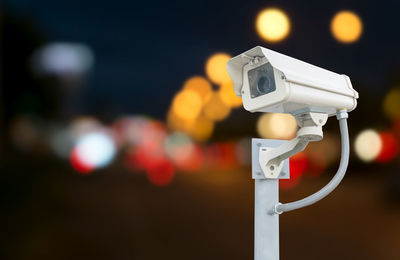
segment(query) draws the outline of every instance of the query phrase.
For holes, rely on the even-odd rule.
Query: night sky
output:
[[[207,57],[216,52],[226,52],[234,56],[257,45],[263,46],[333,71],[349,75],[356,90],[362,95],[383,96],[394,83],[400,70],[400,42],[398,14],[400,7],[400,1],[218,1],[125,1],[39,0],[35,1],[21,0],[4,0],[6,12],[29,21],[49,42],[54,41],[77,42],[86,44],[92,48],[96,58],[95,67],[87,88],[82,95],[83,113],[94,113],[104,109],[116,114],[146,114],[160,118],[164,117],[174,94],[180,89],[184,80],[193,75],[204,75],[204,65]],[[260,10],[272,6],[276,6],[286,11],[291,19],[292,31],[287,39],[277,44],[269,44],[260,39],[256,33],[254,26],[255,17]],[[354,44],[344,45],[334,41],[329,29],[330,20],[335,13],[343,9],[349,9],[359,14],[363,20],[364,31],[360,40]]]

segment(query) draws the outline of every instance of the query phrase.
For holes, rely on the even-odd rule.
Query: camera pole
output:
[[[254,217],[255,221],[254,238],[254,259],[256,260],[279,259],[279,215],[274,213],[271,209],[279,203],[279,178],[284,179],[289,179],[289,162],[287,158],[284,162],[279,177],[275,179],[267,179],[264,175],[259,162],[260,152],[265,149],[277,147],[289,141],[258,139],[254,138],[252,141],[252,177],[255,181],[255,202]]]
[[[337,111],[337,118],[339,122],[342,146],[341,153],[341,159],[338,171],[329,183],[317,192],[303,199],[293,202],[283,204],[279,203],[279,179],[285,179],[289,178],[289,157],[303,150],[309,141],[318,141],[322,139],[322,125],[326,123],[326,118],[321,115],[313,113],[306,113],[295,117],[300,128],[297,133],[297,137],[289,141],[272,140],[264,139],[252,139],[252,177],[255,181],[255,211],[254,260],[279,260],[279,216],[281,213],[301,208],[316,203],[334,190],[339,184],[343,178],[347,169],[349,157],[349,140],[346,120],[348,116],[345,110]]]

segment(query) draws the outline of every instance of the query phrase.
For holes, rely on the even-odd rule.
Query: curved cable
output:
[[[317,202],[325,197],[333,191],[339,184],[345,175],[347,168],[349,159],[350,149],[348,132],[347,119],[347,113],[344,111],[338,111],[337,115],[339,122],[341,137],[341,158],[339,168],[335,175],[328,184],[321,189],[317,192],[303,199],[294,202],[282,204],[278,204],[273,208],[274,212],[279,214],[285,212],[297,209],[308,206]]]

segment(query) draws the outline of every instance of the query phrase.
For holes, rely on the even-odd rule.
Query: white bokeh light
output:
[[[100,132],[94,133],[89,133],[80,137],[78,141],[76,146],[77,156],[84,164],[92,166],[96,168],[101,168],[106,166],[111,163],[111,162],[115,156],[116,151],[115,144],[112,138],[108,135]]]
[[[368,162],[372,161],[377,158],[382,148],[382,141],[379,135],[379,133],[374,130],[370,129],[367,129],[358,134],[355,140],[355,143],[354,148],[357,155],[362,161]]]
[[[52,74],[60,76],[76,76],[85,74],[92,68],[94,61],[94,56],[92,50],[86,45],[78,43],[51,43],[46,45],[35,52],[33,56],[33,69],[38,74]]]

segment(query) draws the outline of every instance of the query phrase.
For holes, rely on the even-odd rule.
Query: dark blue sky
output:
[[[83,42],[93,48],[96,59],[95,69],[89,86],[84,96],[85,109],[92,112],[101,109],[110,109],[117,113],[140,113],[163,117],[175,92],[179,90],[185,79],[193,75],[204,75],[204,64],[207,57],[215,52],[221,51],[236,55],[257,45],[261,45],[331,70],[349,75],[360,94],[383,95],[390,86],[390,79],[400,72],[400,50],[399,19],[400,1],[235,1],[134,1],[34,0],[5,0],[6,10],[18,16],[27,18],[51,41]],[[285,10],[290,17],[292,24],[292,33],[284,42],[272,45],[262,41],[257,35],[254,28],[254,20],[258,11],[268,6],[276,6]],[[330,20],[334,13],[343,9],[350,9],[356,12],[362,17],[365,30],[360,41],[351,45],[341,45],[332,38],[329,29]]]

